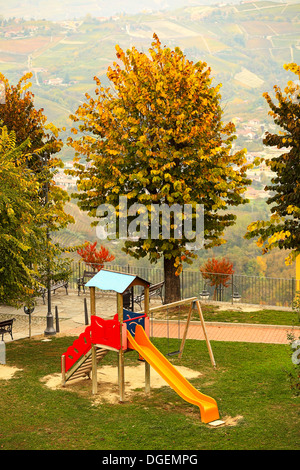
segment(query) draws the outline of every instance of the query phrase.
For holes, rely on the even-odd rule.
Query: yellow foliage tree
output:
[[[134,47],[126,52],[116,45],[117,61],[108,69],[107,76],[111,83],[111,87],[104,87],[99,79],[94,77],[97,85],[94,98],[86,93],[86,102],[70,117],[74,120],[73,137],[68,141],[80,157],[84,156],[89,164],[83,166],[78,158],[76,170],[72,173],[78,176],[78,205],[92,216],[97,216],[97,207],[104,203],[112,204],[119,214],[119,196],[127,196],[128,212],[135,202],[144,205],[149,212],[143,222],[150,228],[150,214],[154,204],[167,204],[170,208],[175,204],[204,205],[204,223],[205,249],[224,243],[222,236],[226,227],[234,224],[235,216],[227,211],[229,206],[235,206],[247,202],[243,197],[246,186],[251,183],[246,174],[249,167],[246,163],[245,151],[232,152],[235,128],[233,123],[223,124],[219,90],[220,86],[212,86],[211,71],[204,62],[192,63],[177,46],[174,50],[162,46],[158,37],[154,33],[154,40],[148,54],[140,52]],[[149,229],[147,239],[126,240],[124,244],[125,253],[138,258],[147,256],[152,263],[164,257],[165,281],[165,302],[175,301],[180,297],[180,287],[179,276],[184,262],[192,263],[197,253],[187,248],[185,235],[179,240],[172,232],[169,238],[165,239],[161,230],[158,237],[152,239]],[[174,231],[177,226],[171,214],[171,226]]]

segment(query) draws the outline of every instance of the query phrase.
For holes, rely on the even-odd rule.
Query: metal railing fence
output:
[[[200,270],[183,270],[180,276],[181,280],[181,298],[197,297],[203,300],[212,300],[232,303],[236,302],[240,302],[249,304],[285,307],[292,307],[297,290],[300,290],[300,280],[283,278],[273,278],[232,274],[201,273]],[[125,265],[106,264],[104,269],[136,275],[148,281],[152,284],[158,283],[164,280],[164,273],[162,268]],[[69,279],[69,287],[77,290],[77,279],[83,275],[84,270],[91,271],[91,267],[80,261],[71,261],[71,268],[72,273]],[[137,294],[139,290],[137,285]]]

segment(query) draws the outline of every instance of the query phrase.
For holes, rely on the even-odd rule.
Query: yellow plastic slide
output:
[[[199,407],[202,422],[209,423],[219,419],[219,414],[216,401],[212,398],[203,394],[193,387],[165,357],[150,341],[141,325],[136,325],[135,336],[134,339],[128,330],[127,335],[130,347],[138,351],[140,354],[181,397],[188,402],[193,404]]]

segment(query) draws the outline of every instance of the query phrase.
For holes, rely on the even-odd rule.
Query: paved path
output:
[[[220,341],[249,342],[258,343],[289,344],[288,334],[292,334],[296,338],[300,337],[300,327],[284,326],[257,325],[249,324],[217,323],[219,322],[206,322],[205,325],[207,336],[209,340]],[[202,326],[201,326],[200,322],[191,322],[188,330],[187,339],[193,339],[204,340],[205,338]],[[163,337],[167,336],[167,325],[157,322],[153,326],[153,336],[158,337]],[[178,338],[178,328],[177,324],[169,325],[169,337]],[[184,325],[181,329],[180,337],[182,337]]]

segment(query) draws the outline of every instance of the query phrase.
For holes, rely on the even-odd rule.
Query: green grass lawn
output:
[[[253,312],[229,310],[222,310],[216,306],[209,305],[207,306],[202,304],[202,310],[206,321],[212,321],[231,322],[259,324],[278,325],[290,325],[295,326],[300,324],[298,313],[295,311],[273,310],[269,309],[263,309]],[[198,315],[194,314],[194,318]]]
[[[95,404],[92,399],[90,382],[85,382],[82,386],[86,393],[81,393],[81,385],[71,391],[67,389],[51,390],[40,381],[45,375],[60,373],[60,356],[76,338],[62,337],[46,342],[39,340],[27,339],[7,343],[6,348],[7,365],[21,369],[11,380],[0,380],[0,450],[59,450],[63,449],[110,450],[170,450],[281,449],[290,450],[299,448],[299,398],[294,395],[290,387],[287,373],[292,367],[290,346],[283,345],[211,342],[217,365],[215,370],[211,367],[205,341],[187,340],[183,357],[180,361],[176,355],[168,358],[175,365],[181,365],[201,372],[202,376],[190,382],[202,392],[215,398],[218,404],[221,419],[232,417],[234,425],[217,428],[213,428],[201,422],[198,407],[185,402],[168,386],[158,389],[151,389],[151,398],[144,396],[143,387],[122,404]],[[117,366],[117,355],[111,351],[99,365],[99,377],[102,364]],[[138,365],[137,353],[131,352],[125,355],[125,381],[126,377],[126,366]],[[154,339],[154,344],[165,354],[167,347],[167,339]]]

